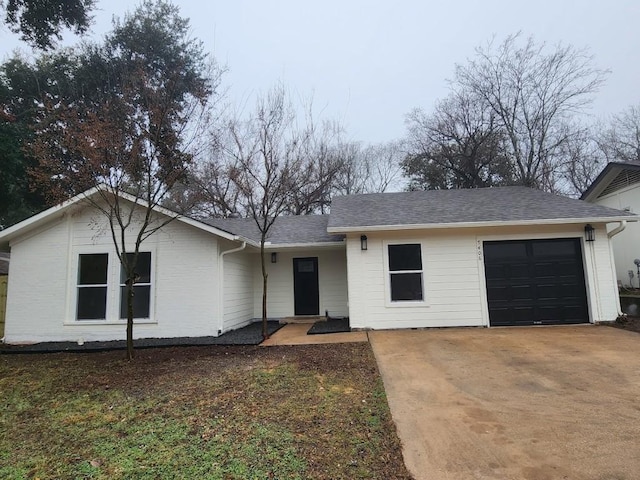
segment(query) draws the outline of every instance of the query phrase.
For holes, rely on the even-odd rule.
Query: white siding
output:
[[[634,263],[634,260],[640,258],[640,222],[629,222],[625,230],[618,234],[611,240],[615,259],[615,267],[617,280],[624,285],[630,285],[629,270],[634,271],[633,286],[638,288],[637,268]],[[636,184],[601,198],[596,199],[593,203],[622,210],[627,209],[636,214],[640,214],[640,185]],[[618,224],[610,224],[609,230],[615,228]]]
[[[319,293],[319,312],[322,316],[326,310],[333,316],[346,316],[348,312],[348,294],[345,250],[341,247],[337,249],[321,249],[290,252],[277,251],[277,263],[270,263],[271,253],[267,253],[268,284],[267,309],[268,317],[273,318],[289,317],[294,315],[293,258],[318,257]],[[254,315],[257,319],[262,317],[262,276],[259,254],[255,253],[253,260],[256,266],[254,272],[254,288],[255,294]]]
[[[488,326],[488,317],[482,251],[482,242],[490,240],[583,237],[583,226],[569,227],[540,227],[530,228],[507,228],[368,233],[368,250],[361,251],[359,235],[348,235],[347,244],[349,295],[349,315],[352,328],[365,328],[378,329],[456,326]],[[591,243],[583,242],[585,262],[585,272],[591,321],[614,320],[618,314],[617,293],[613,279],[607,237],[601,224],[596,242]],[[389,286],[385,249],[389,243],[418,243],[422,245],[423,265],[424,302],[408,303],[390,301]]]
[[[118,265],[113,264],[108,293],[108,312],[106,321],[80,322],[75,320],[77,261],[79,253],[108,253],[110,262],[117,262],[110,235],[99,214],[88,207],[55,222],[47,228],[11,243],[12,261],[7,310],[6,341],[10,343],[50,341],[76,341],[113,340],[125,338],[125,323],[119,319]],[[134,338],[197,336],[217,335],[218,326],[216,315],[219,298],[218,273],[218,249],[216,237],[175,220],[142,243],[142,250],[152,252],[152,281],[151,318],[134,325]]]
[[[254,304],[254,291],[253,287],[254,271],[260,265],[255,265],[255,256],[244,251],[224,255],[223,285],[224,291],[224,319],[223,332],[240,328],[251,322],[253,318]],[[238,246],[226,241],[222,241],[222,250],[230,250]]]

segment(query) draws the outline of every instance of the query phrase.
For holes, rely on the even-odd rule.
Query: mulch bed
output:
[[[350,332],[349,319],[347,318],[342,318],[338,319],[331,319],[324,321],[319,321],[314,323],[307,333],[308,335],[321,334],[337,333]]]
[[[258,345],[263,341],[262,332],[262,322],[255,322],[245,327],[231,331],[217,337],[208,336],[204,337],[153,338],[133,340],[135,349],[180,346],[231,345]],[[47,342],[25,345],[0,345],[0,353],[43,353],[66,352],[93,352],[126,349],[126,343],[123,339],[116,341],[87,342],[82,345],[72,342]],[[277,321],[268,321],[269,336],[284,326]]]
[[[607,324],[614,327],[636,332],[640,333],[640,317],[627,316],[625,317],[620,317],[617,321]]]

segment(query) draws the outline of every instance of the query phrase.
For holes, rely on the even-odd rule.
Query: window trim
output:
[[[383,263],[385,294],[385,306],[394,308],[413,307],[423,307],[427,306],[427,298],[425,284],[426,279],[425,270],[425,247],[423,242],[418,239],[413,239],[395,240],[391,241],[383,241]],[[421,258],[422,270],[413,270],[391,271],[389,261],[389,245],[419,245]],[[421,273],[422,300],[392,300],[391,283],[391,276],[395,274],[405,274],[408,273]]]
[[[120,319],[120,271],[121,265],[113,245],[94,245],[71,248],[68,266],[69,271],[66,315],[63,326],[110,325],[126,325],[127,319]],[[102,254],[108,254],[107,269],[107,285],[106,318],[81,320],[77,319],[78,285],[78,278],[80,255],[85,254]],[[156,276],[156,268],[157,254],[155,245],[143,245],[141,252],[147,252],[151,253],[149,305],[149,318],[134,318],[134,324],[158,324],[155,315],[155,290],[157,281]]]
[[[84,322],[88,321],[97,322],[104,322],[108,317],[109,289],[110,255],[106,252],[82,252],[77,254],[77,260],[74,291],[74,315],[73,317],[75,322]],[[105,314],[104,318],[78,318],[79,312],[79,293],[81,289],[88,289],[91,288],[103,288],[106,290],[105,295],[105,304],[104,306]],[[105,274],[105,283],[80,284],[80,268],[81,262],[80,260],[82,256],[87,256],[90,255],[107,255],[106,269]]]

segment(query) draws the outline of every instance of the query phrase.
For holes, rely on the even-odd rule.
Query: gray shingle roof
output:
[[[525,187],[513,187],[405,192],[393,193],[353,195],[333,198],[328,229],[345,229],[370,226],[415,225],[537,221],[568,219],[587,219],[625,217],[635,218],[633,214]]]
[[[283,216],[277,218],[269,233],[267,240],[273,244],[295,244],[341,242],[344,236],[326,233],[329,219],[329,215],[307,215],[305,216]],[[252,218],[226,219],[213,218],[202,221],[207,224],[234,234],[242,236],[256,242],[260,242],[260,232]]]

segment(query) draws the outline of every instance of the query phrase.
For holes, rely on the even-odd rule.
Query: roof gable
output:
[[[36,229],[64,216],[69,211],[80,206],[85,202],[87,208],[92,208],[86,202],[100,193],[100,187],[94,187],[62,203],[30,217],[4,230],[0,231],[0,246],[5,245],[12,239]],[[176,216],[176,221],[187,224],[223,238],[231,240],[235,240],[236,236],[228,232],[219,229],[215,227],[179,214],[163,207],[154,207],[155,212],[168,216]],[[119,196],[132,203],[136,203],[142,207],[147,207],[145,202],[123,192]]]
[[[581,197],[581,199],[591,203],[597,199],[633,185],[640,184],[640,162],[609,162],[606,166]]]
[[[498,225],[571,223],[616,221],[620,219],[635,220],[636,216],[629,213],[525,187],[513,186],[476,189],[442,190],[356,195],[334,198],[328,230],[334,233],[351,231],[414,228],[433,228]]]

